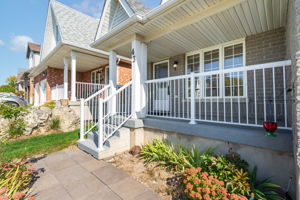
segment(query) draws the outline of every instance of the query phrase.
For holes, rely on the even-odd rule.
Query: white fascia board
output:
[[[91,47],[96,48],[99,44],[113,36],[115,34],[121,31],[122,30],[127,29],[125,28],[129,27],[137,22],[139,22],[141,19],[141,17],[137,15],[133,15],[133,16],[123,22],[114,28],[111,32],[107,33],[97,40],[90,44]]]
[[[64,41],[63,35],[61,29],[60,24],[56,15],[55,8],[54,10],[52,3],[53,5],[54,0],[53,3],[51,0],[52,4],[51,2],[52,13],[53,12],[56,24],[58,27],[59,32],[61,40]]]
[[[132,9],[129,5],[125,0],[119,0],[119,2],[122,6],[126,12],[129,16],[130,17],[134,15],[135,14]]]
[[[29,75],[29,77],[34,77],[46,69],[48,67],[45,64],[59,49],[63,47],[64,44],[61,41],[43,60],[39,63]]]
[[[115,34],[131,26],[136,23],[140,22],[141,23],[145,23],[151,18],[157,15],[162,14],[164,13],[166,9],[169,9],[169,7],[172,7],[180,3],[186,1],[184,0],[173,0],[165,3],[148,12],[145,16],[134,15],[117,26],[110,32],[107,33],[89,45],[92,46],[90,47],[97,48],[98,45],[111,37]]]

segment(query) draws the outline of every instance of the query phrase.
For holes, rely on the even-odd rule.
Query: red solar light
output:
[[[267,134],[265,136],[275,137],[277,136],[273,133],[277,130],[278,126],[279,125],[275,122],[264,122],[263,124],[265,131],[266,129]]]

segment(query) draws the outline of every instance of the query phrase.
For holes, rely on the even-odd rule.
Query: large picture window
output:
[[[223,44],[213,48],[200,50],[195,53],[187,54],[186,59],[186,74],[202,72],[207,74],[200,79],[196,77],[196,97],[200,98],[201,97],[243,97],[245,94],[245,89],[246,85],[245,79],[246,74],[243,72],[226,72],[226,70],[235,68],[244,67],[245,59],[244,41],[240,41],[236,42],[232,42],[231,44]]]

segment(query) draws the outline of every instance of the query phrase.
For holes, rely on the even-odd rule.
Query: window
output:
[[[220,93],[219,90],[219,75],[208,75],[210,76],[205,76],[205,97],[218,97]]]
[[[224,78],[225,96],[228,97],[233,97],[244,96],[244,73],[242,72],[230,72],[232,73],[228,73],[224,74]]]
[[[243,66],[243,44],[237,44],[235,45],[229,46],[224,48],[224,69],[228,69],[232,68],[241,67]]]
[[[56,25],[55,30],[55,38],[56,42],[59,42],[60,40],[59,28],[58,25]]]
[[[213,48],[205,49],[201,50],[196,53],[188,54],[186,57],[186,74],[190,74],[192,72],[198,73],[201,72],[205,72],[205,76],[200,76],[201,78],[196,77],[196,89],[195,93],[196,97],[209,97],[243,97],[245,94],[245,87],[246,73],[242,72],[226,72],[226,70],[245,66],[244,65],[245,55],[244,42],[239,41],[233,42],[229,45],[227,44],[223,44]],[[188,82],[188,91],[187,96],[190,97],[190,82]]]
[[[215,49],[217,50],[209,51],[204,53],[204,72],[213,71],[219,70],[220,69],[219,64],[220,64],[219,59],[219,49]]]
[[[188,56],[187,59],[187,74],[189,74],[193,72],[198,73],[200,72],[200,54],[196,54],[194,55]]]

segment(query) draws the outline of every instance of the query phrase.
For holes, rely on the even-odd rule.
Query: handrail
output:
[[[85,98],[85,102],[89,101],[90,100],[98,95],[102,93],[110,87],[110,85],[108,85],[106,86],[97,92],[92,95],[86,99]]]
[[[273,62],[268,63],[253,65],[246,66],[242,67],[226,69],[221,69],[217,71],[201,72],[195,73],[195,75],[196,77],[202,75],[204,76],[219,73],[223,73],[238,72],[247,70],[254,70],[271,68],[285,66],[291,65],[291,60],[287,60],[283,61]],[[159,82],[170,81],[180,79],[190,78],[191,76],[191,74],[187,74],[185,75],[173,76],[171,77],[158,79],[150,80],[145,81],[145,83],[154,83]]]
[[[128,82],[128,83],[124,85],[113,93],[114,94],[109,95],[108,97],[103,100],[104,103],[111,99],[113,97],[117,94],[121,92],[125,89],[131,84],[132,84],[132,81]]]

